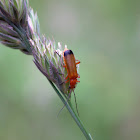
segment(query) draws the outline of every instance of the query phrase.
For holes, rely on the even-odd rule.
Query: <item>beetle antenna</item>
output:
[[[75,101],[76,106],[76,110],[79,117],[78,107],[77,105],[76,96],[74,90],[73,90]]]
[[[70,92],[67,98],[66,102],[67,103],[63,105],[63,106],[60,110],[57,116],[58,117],[61,112],[64,108],[68,102],[69,99],[71,95],[71,92]]]
[[[57,116],[57,118],[63,109],[64,109],[65,105],[64,105],[59,112]]]

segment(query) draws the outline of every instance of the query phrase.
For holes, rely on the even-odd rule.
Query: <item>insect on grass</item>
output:
[[[69,90],[70,88],[69,94],[67,98],[67,102],[68,101],[71,95],[72,90],[73,91],[75,100],[76,108],[78,116],[79,114],[77,105],[76,96],[74,90],[76,86],[77,83],[80,82],[77,78],[80,78],[80,75],[78,74],[76,65],[77,65],[81,62],[78,60],[76,61],[74,54],[72,51],[73,50],[70,50],[66,48],[65,48],[63,52],[63,59],[64,63],[63,67],[66,68],[67,72],[67,76],[65,78],[66,81],[64,82],[67,83],[69,82]],[[64,105],[62,109],[61,109],[59,113],[61,112],[65,105]]]

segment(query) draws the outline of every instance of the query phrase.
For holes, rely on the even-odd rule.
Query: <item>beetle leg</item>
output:
[[[60,85],[65,84],[63,83],[68,83],[69,81],[69,80],[66,76],[66,81],[61,82]],[[68,79],[68,80],[67,81],[67,79]]]
[[[63,83],[68,83],[69,82],[69,78],[68,80],[61,82],[60,85],[65,84]]]
[[[66,65],[61,65],[65,68],[66,68]]]
[[[69,78],[68,75],[67,75],[65,79],[66,80]]]
[[[67,83],[70,81],[68,80],[66,81],[64,82]]]
[[[76,65],[82,63],[78,60],[75,61],[77,61],[76,64]]]

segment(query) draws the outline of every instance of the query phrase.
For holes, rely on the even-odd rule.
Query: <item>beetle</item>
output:
[[[77,68],[76,65],[80,64],[80,61],[75,59],[74,52],[73,54],[72,50],[70,50],[66,48],[65,48],[63,52],[63,57],[64,63],[63,67],[66,68],[68,74],[65,79],[66,80],[65,83],[71,82],[70,83],[70,84],[69,88],[73,91],[75,99],[76,107],[76,109],[79,117],[79,114],[76,100],[76,96],[74,90],[75,87],[78,82],[80,82],[80,81],[76,79],[81,77],[80,76],[77,72]],[[62,111],[65,106],[65,104],[59,112],[58,115],[59,115],[61,111]],[[71,94],[71,90],[67,99],[67,102]]]
[[[80,61],[75,59],[75,57],[72,51],[73,50],[68,50],[66,47],[63,52],[63,54],[64,66],[62,67],[65,67],[67,71],[68,74],[65,79],[66,80],[65,83],[69,82],[70,80],[70,84],[69,88],[73,91],[75,99],[76,107],[76,109],[79,116],[79,114],[76,100],[76,96],[74,90],[75,87],[78,82],[80,82],[80,81],[76,79],[81,77],[80,76],[77,72],[77,68],[76,65],[80,64]],[[71,95],[71,92],[70,93]]]
[[[64,64],[66,64],[62,67],[65,67],[67,71],[68,74],[65,79],[66,80],[65,83],[69,82],[70,80],[70,84],[69,88],[72,89],[74,89],[78,81],[79,83],[80,81],[76,79],[81,77],[80,76],[77,72],[77,71],[76,65],[80,64],[80,61],[79,60],[75,60],[75,57],[72,51],[73,50],[68,50],[66,47],[63,52],[63,56]]]

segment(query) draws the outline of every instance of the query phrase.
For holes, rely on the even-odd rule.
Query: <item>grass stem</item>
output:
[[[59,91],[51,81],[49,81],[51,85],[59,97],[66,107],[69,112],[76,123],[86,138],[88,140],[93,140],[93,139],[89,133],[87,131],[79,118],[76,114],[74,110],[70,101],[67,102],[60,92]]]

